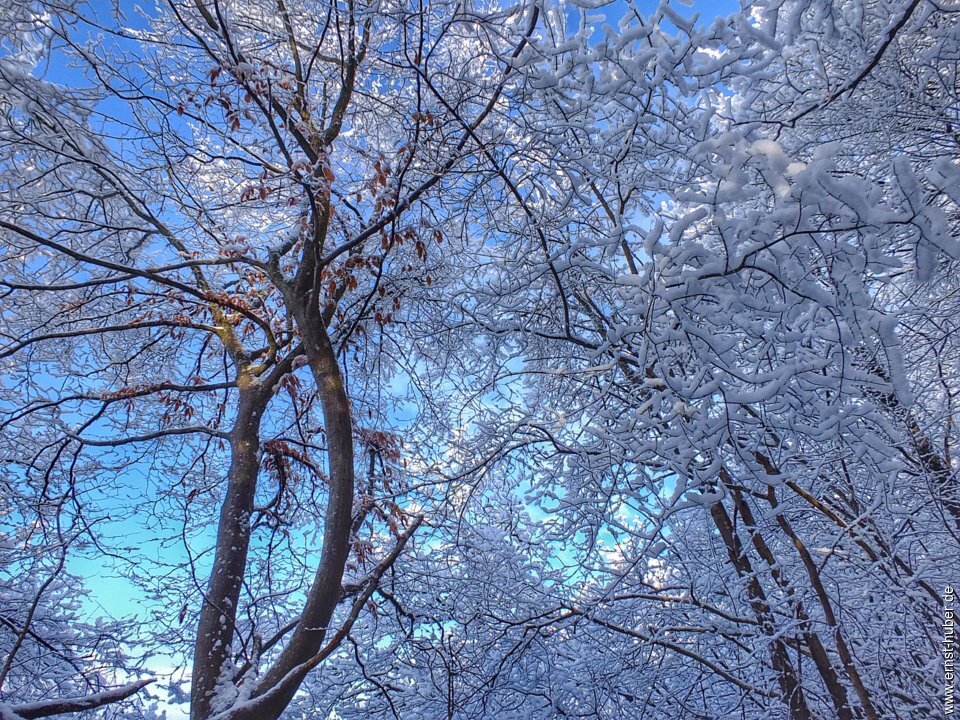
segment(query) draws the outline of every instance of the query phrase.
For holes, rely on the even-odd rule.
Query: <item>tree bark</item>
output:
[[[234,636],[237,607],[246,567],[251,531],[250,521],[254,503],[259,467],[260,423],[270,394],[248,380],[246,386],[241,388],[236,422],[230,434],[231,460],[227,492],[222,506],[217,535],[214,564],[202,605],[194,649],[191,697],[191,719],[202,720],[209,717],[216,687],[229,657]]]
[[[752,543],[761,559],[766,563],[775,582],[786,594],[794,608],[804,641],[808,648],[815,665],[830,695],[839,720],[853,720],[853,714],[846,689],[833,666],[822,642],[813,628],[809,617],[786,577],[781,572],[775,557],[761,534],[751,509],[739,489],[730,488],[737,509],[746,524],[751,536]]]
[[[772,640],[770,650],[772,663],[779,684],[781,701],[789,708],[792,720],[812,720],[812,716],[793,667],[790,661],[786,645],[782,639],[776,635],[772,614],[763,589],[753,569],[730,519],[722,503],[718,502],[711,507],[710,512],[726,548],[729,559],[740,577],[746,580],[750,604],[757,618],[761,631]]]
[[[309,669],[308,661],[318,653],[328,630],[330,621],[341,595],[341,585],[345,564],[349,557],[354,489],[354,454],[352,421],[349,402],[337,358],[314,296],[311,292],[306,303],[293,303],[293,310],[322,405],[328,450],[329,482],[329,498],[326,511],[321,558],[298,625],[275,663],[267,672],[255,690],[254,697],[270,695],[268,701],[257,706],[257,717],[261,720],[275,720],[289,703]]]

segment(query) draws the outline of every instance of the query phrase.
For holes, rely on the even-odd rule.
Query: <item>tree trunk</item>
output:
[[[293,307],[309,363],[321,399],[328,450],[329,478],[329,498],[325,516],[324,535],[320,562],[297,627],[277,660],[258,685],[254,695],[262,698],[255,711],[256,720],[273,720],[279,716],[292,698],[310,667],[309,662],[320,650],[341,593],[341,583],[346,562],[349,556],[354,488],[354,456],[352,422],[349,402],[337,359],[321,314],[313,301]],[[234,715],[238,720],[245,717],[242,710]]]
[[[746,580],[750,604],[756,616],[762,632],[771,639],[771,660],[780,688],[782,702],[789,708],[792,720],[811,720],[812,716],[789,658],[787,647],[781,638],[776,635],[772,614],[764,592],[722,503],[718,502],[711,507],[710,512],[726,548],[729,559],[740,577]]]
[[[862,680],[833,609],[829,596],[823,583],[818,569],[809,551],[799,538],[786,518],[778,512],[777,521],[784,532],[792,541],[800,556],[814,590],[820,602],[826,621],[833,631],[838,654],[857,695],[867,719],[878,720],[878,716],[867,689]],[[775,489],[771,486],[768,490],[768,499],[772,508],[776,509],[778,505]]]
[[[780,570],[775,557],[761,534],[751,509],[740,490],[729,485],[736,507],[748,528],[752,542],[759,556],[767,565],[774,580],[787,596],[794,608],[804,641],[809,649],[815,665],[831,697],[839,720],[854,720],[846,690],[827,653],[818,635],[814,632],[808,615],[789,582]]]
[[[230,653],[235,631],[237,607],[246,567],[251,528],[250,523],[259,469],[260,422],[269,396],[256,384],[241,388],[236,422],[230,435],[231,459],[227,492],[222,506],[217,535],[214,564],[202,605],[194,649],[191,697],[191,719],[202,720],[210,716],[214,692]]]

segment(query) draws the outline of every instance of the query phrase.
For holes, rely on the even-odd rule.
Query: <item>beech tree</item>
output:
[[[191,718],[278,718],[309,673],[337,649],[424,518],[404,504],[409,480],[403,440],[393,432],[389,384],[409,360],[393,328],[433,283],[429,268],[449,229],[463,224],[451,186],[470,170],[476,144],[494,120],[517,59],[537,25],[537,7],[473,13],[453,4],[408,9],[401,5],[171,2],[150,16],[129,19],[80,4],[20,5],[12,9],[3,64],[3,237],[4,437],[9,486],[24,499],[10,521],[25,523],[62,557],[81,542],[112,552],[97,523],[147,511],[154,514],[165,552],[177,552],[161,594],[174,615],[161,616],[145,642],[192,657]],[[64,701],[54,677],[36,677],[32,683],[3,685],[11,717],[37,717],[73,711],[125,697],[145,683],[124,686],[114,694]],[[17,639],[5,653],[6,666],[19,664],[41,617],[30,612],[5,623]],[[70,63],[86,84],[59,82],[49,68]],[[130,479],[142,472],[149,486],[130,488]],[[62,584],[63,559],[49,576]],[[35,591],[50,602],[53,585]]]

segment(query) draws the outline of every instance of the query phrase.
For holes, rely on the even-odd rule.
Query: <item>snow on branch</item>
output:
[[[154,682],[154,678],[140,680],[115,688],[86,696],[42,701],[12,706],[8,705],[0,705],[0,720],[28,720],[90,710],[121,701],[135,694],[147,685]]]

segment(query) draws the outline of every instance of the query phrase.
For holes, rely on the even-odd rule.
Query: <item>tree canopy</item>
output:
[[[0,720],[64,716],[268,720],[272,718],[686,718],[916,720],[938,716],[952,700],[944,636],[951,582],[960,583],[960,501],[954,397],[960,389],[960,5],[935,0],[758,0],[713,18],[707,3],[567,1],[162,0],[149,8],[97,0],[11,0],[0,15]],[[106,576],[120,576],[131,594],[122,613],[99,608]]]

